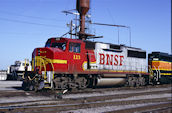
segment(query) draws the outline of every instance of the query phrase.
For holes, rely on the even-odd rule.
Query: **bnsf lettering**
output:
[[[114,60],[114,65],[118,65],[118,55],[115,55],[114,58],[115,62]]]
[[[104,64],[105,63],[104,58],[105,60],[105,55],[100,53],[99,52],[100,58],[100,64]]]
[[[122,66],[123,64],[123,62],[124,56],[120,55],[111,55],[113,54],[109,55],[111,54],[105,54],[107,55],[100,53],[99,52],[100,59],[100,63],[99,64],[105,65],[103,64],[110,65],[117,65],[115,66],[119,65]]]
[[[107,60],[106,65],[112,65],[113,59],[113,55],[106,54],[106,56]]]
[[[120,66],[122,66],[122,61],[123,63],[124,56],[120,56]]]

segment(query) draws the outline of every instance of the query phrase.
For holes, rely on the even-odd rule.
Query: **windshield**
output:
[[[51,47],[56,48],[60,48],[58,49],[65,50],[66,48],[66,43],[62,42],[57,42],[59,43],[55,42],[57,43],[52,43]]]
[[[21,63],[20,62],[16,62],[15,65],[15,66],[20,67]]]

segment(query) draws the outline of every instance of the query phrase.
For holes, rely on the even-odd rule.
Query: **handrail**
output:
[[[149,66],[149,70],[150,76],[153,76],[153,71],[150,65]]]
[[[35,68],[37,65],[38,60],[39,62],[38,66],[40,66],[40,71],[42,71],[42,64],[43,64],[45,72],[44,75],[44,79],[46,76],[46,67],[44,59],[40,56],[38,58],[37,55],[34,59],[36,62],[37,60]]]
[[[54,77],[54,69],[53,62],[52,61],[45,58],[41,56],[33,58],[37,61],[39,60],[40,64],[39,63],[40,69],[41,72],[42,70],[42,65],[43,63],[45,73],[44,74],[44,78],[47,78],[46,73],[47,72],[46,67],[46,62],[50,63],[53,70],[52,69],[53,73],[53,79]],[[37,63],[36,62],[36,64],[37,64]]]
[[[53,79],[54,77],[54,66],[52,60],[49,60],[45,58],[44,59],[51,64],[53,71]]]

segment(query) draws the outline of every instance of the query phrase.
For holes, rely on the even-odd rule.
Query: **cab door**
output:
[[[82,65],[84,61],[85,58],[84,51],[85,53],[84,49],[85,51],[83,43],[73,42],[69,42],[69,50],[70,58],[69,67],[68,68],[70,72],[75,73],[81,72],[83,69],[82,70]]]

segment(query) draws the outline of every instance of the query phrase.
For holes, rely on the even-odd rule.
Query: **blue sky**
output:
[[[65,25],[75,18],[71,15],[65,15],[62,11],[66,10],[75,9],[75,0],[0,0],[0,54],[0,69],[6,69],[9,65],[13,64],[17,60],[23,60],[27,58],[31,60],[31,55],[34,48],[39,47],[43,47],[47,39],[51,37],[58,37],[69,31],[69,28]],[[91,0],[91,11],[90,9],[91,16],[91,20],[94,22],[131,26],[131,46],[141,48],[145,50],[149,53],[153,51],[158,51],[170,53],[171,49],[171,0]],[[113,27],[90,25],[91,32],[98,36],[104,36],[104,38],[94,40],[97,41],[107,42],[111,43],[118,44],[118,28]],[[129,46],[129,30],[125,28],[119,28],[119,40],[120,44],[124,44]]]

